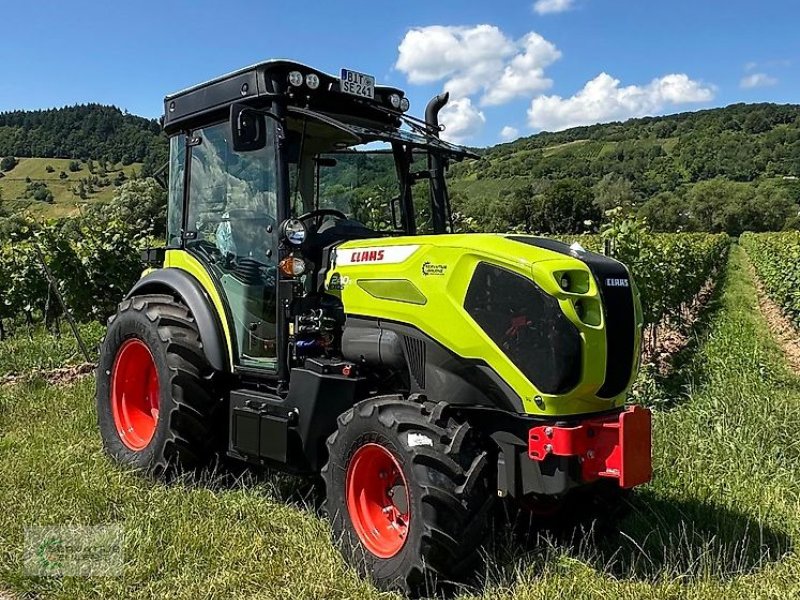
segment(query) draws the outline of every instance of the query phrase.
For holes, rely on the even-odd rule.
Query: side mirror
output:
[[[230,110],[230,127],[232,144],[234,151],[241,152],[255,151],[264,148],[267,142],[267,131],[265,115],[257,110],[247,105],[239,103],[233,103]]]

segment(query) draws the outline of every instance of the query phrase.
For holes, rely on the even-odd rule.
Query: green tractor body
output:
[[[165,98],[165,126],[171,142],[167,249],[149,253],[152,264],[111,318],[98,372],[98,417],[106,448],[118,461],[160,476],[201,467],[217,456],[304,474],[322,474],[326,488],[326,511],[345,555],[381,587],[420,591],[436,578],[457,576],[478,557],[494,502],[557,506],[578,493],[628,489],[650,480],[650,413],[624,403],[638,368],[642,315],[636,287],[625,265],[579,246],[531,236],[455,233],[444,174],[450,161],[473,158],[472,152],[439,139],[438,114],[448,97],[433,98],[424,121],[407,116],[408,102],[401,90],[376,85],[373,77],[344,69],[338,78],[289,61],[269,61]],[[417,192],[427,182],[428,202]]]

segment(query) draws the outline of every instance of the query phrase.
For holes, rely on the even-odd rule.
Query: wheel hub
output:
[[[143,341],[133,338],[125,341],[118,351],[111,373],[111,402],[112,414],[119,437],[125,446],[134,451],[140,451],[147,447],[154,436],[159,416],[159,403],[160,390],[158,374],[151,351]]]
[[[389,450],[376,443],[368,443],[357,450],[349,462],[346,479],[346,493],[348,512],[355,531],[363,545],[372,553],[380,558],[390,558],[400,552],[407,538],[410,524],[410,516],[408,486],[399,463]]]

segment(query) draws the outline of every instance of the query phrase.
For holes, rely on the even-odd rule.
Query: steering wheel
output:
[[[301,222],[305,222],[313,218],[314,220],[315,229],[319,229],[319,228],[326,217],[332,217],[340,220],[344,220],[348,219],[347,215],[341,211],[329,208],[323,208],[319,209],[315,209],[297,217]]]

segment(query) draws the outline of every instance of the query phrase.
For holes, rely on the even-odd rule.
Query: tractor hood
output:
[[[515,393],[522,412],[555,415],[601,412],[621,405],[638,363],[641,317],[636,289],[626,268],[618,261],[552,240],[534,237],[493,234],[455,234],[428,236],[410,236],[352,241],[339,245],[333,253],[326,278],[326,291],[341,298],[347,316],[401,324],[421,333],[425,343],[434,343],[461,360],[490,367]],[[431,372],[417,382],[417,392],[431,394],[436,381],[448,380],[433,364]]]

